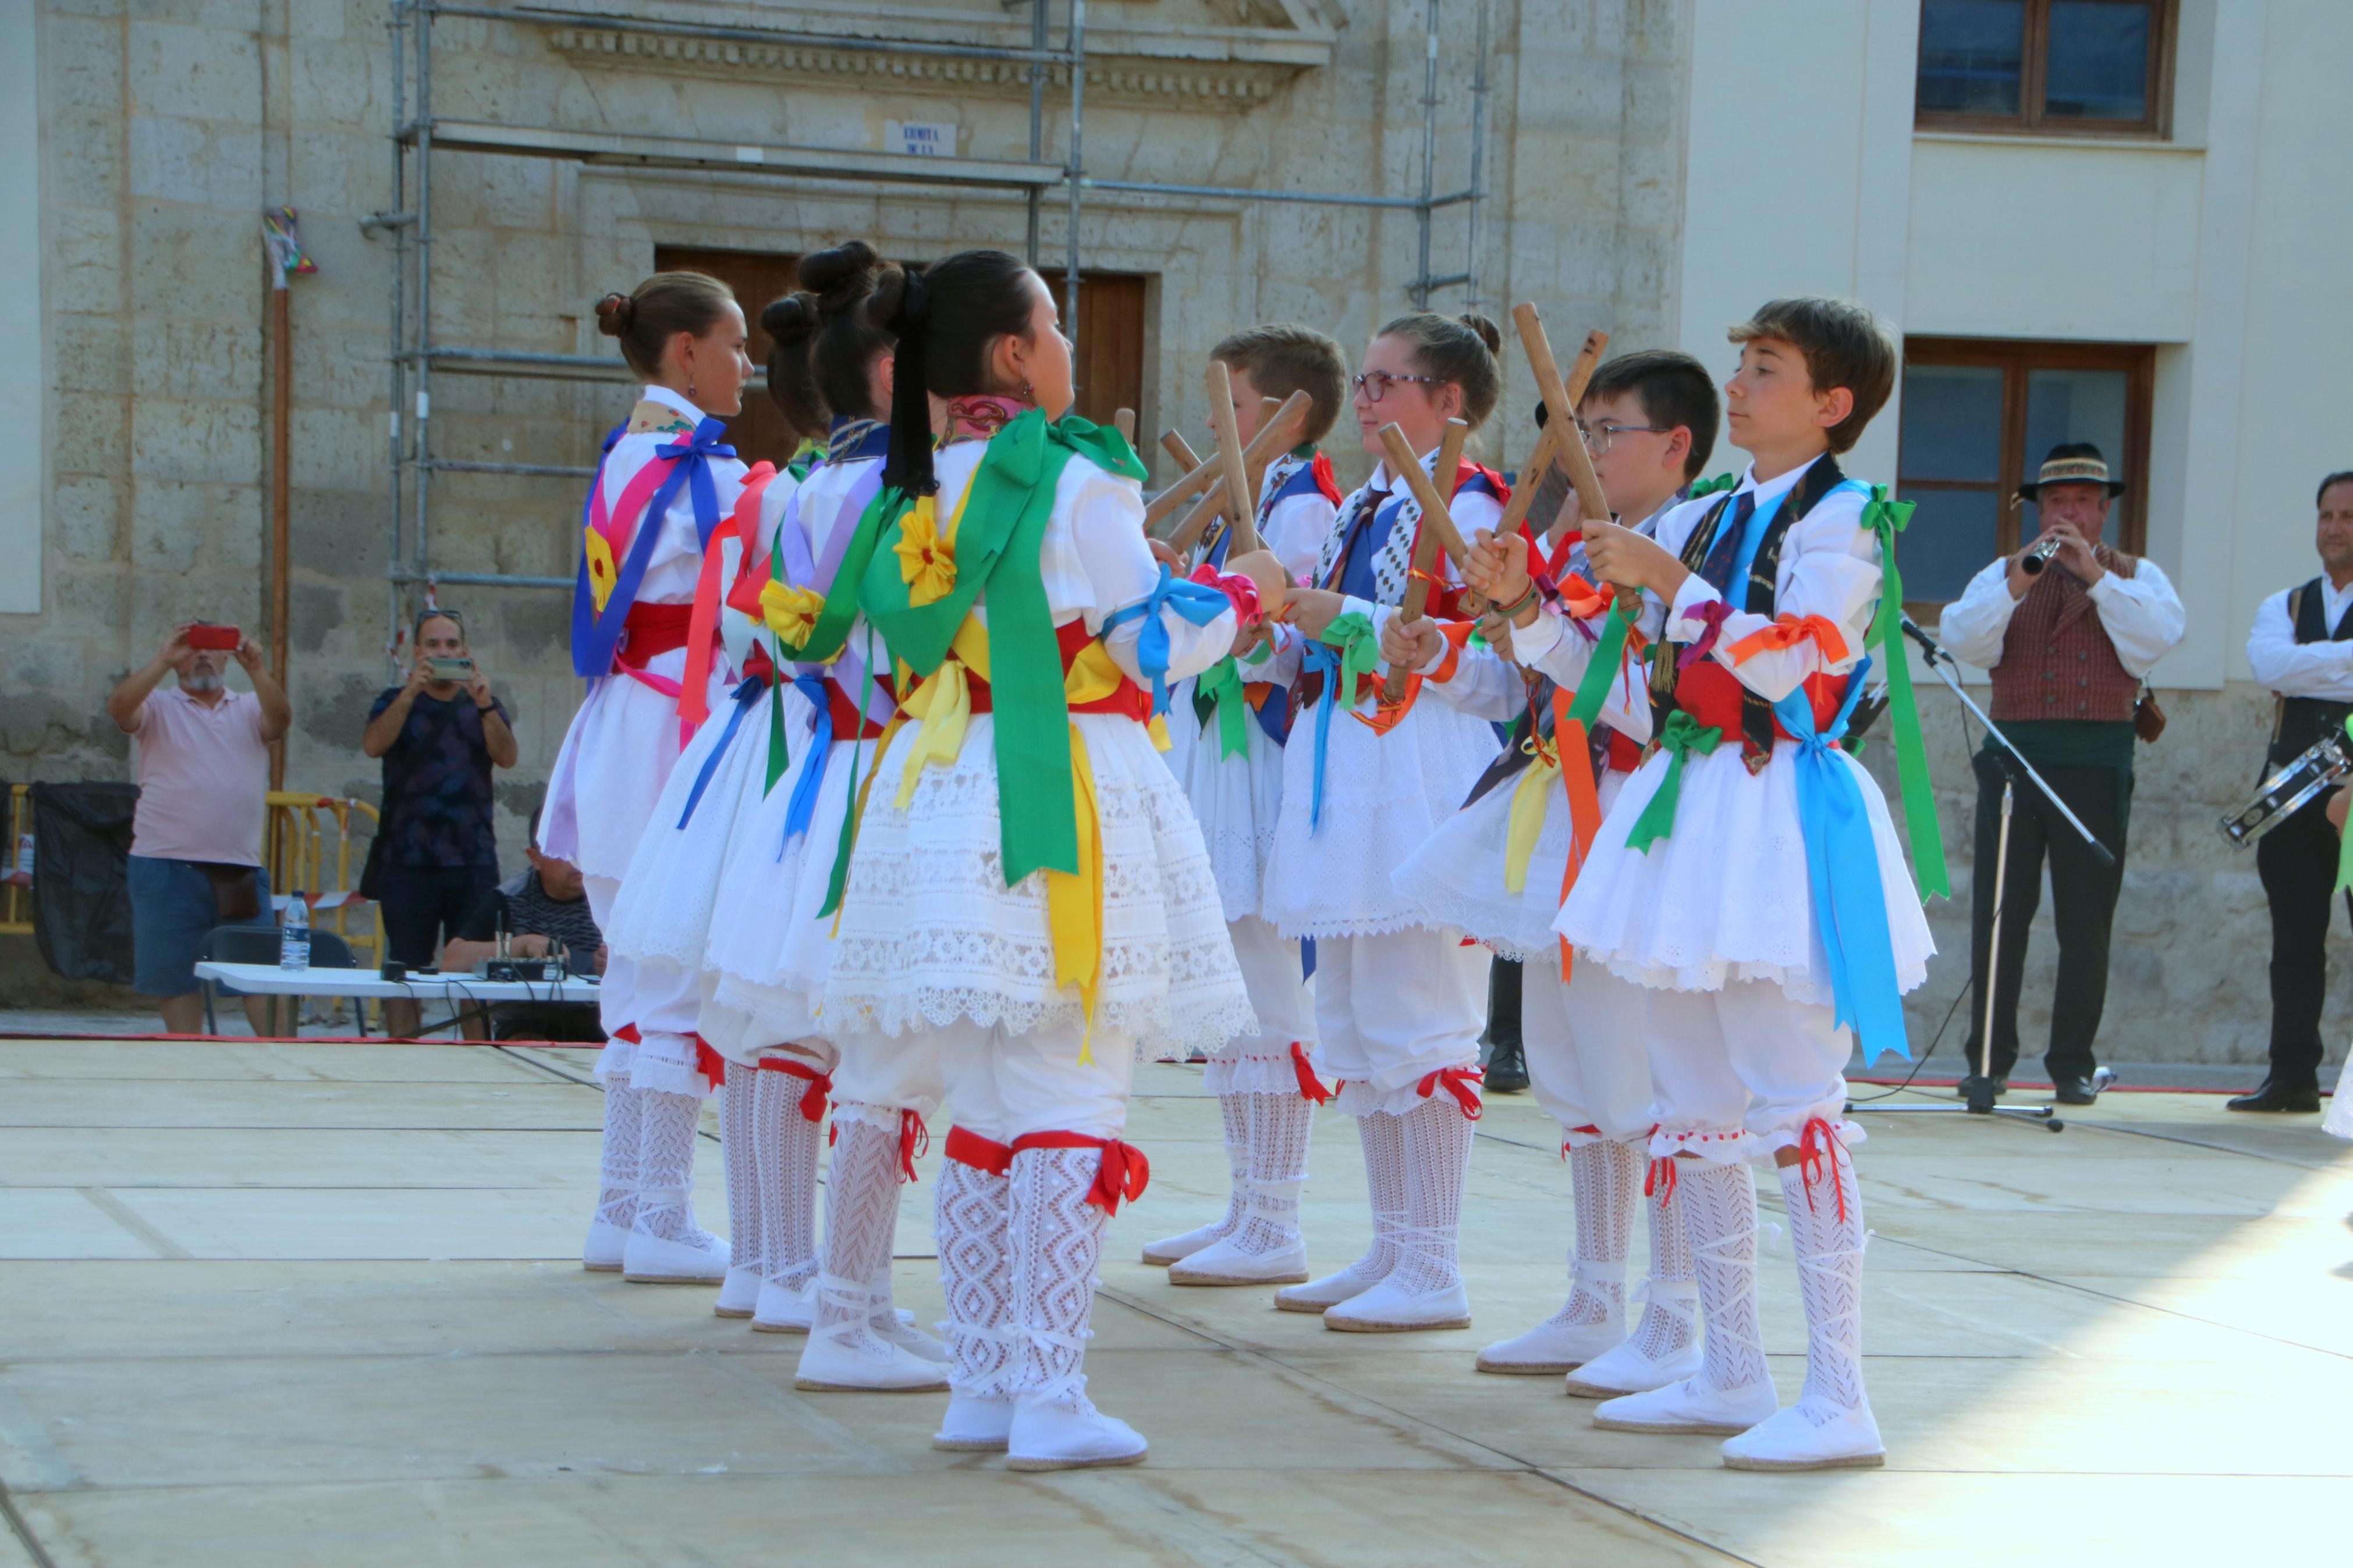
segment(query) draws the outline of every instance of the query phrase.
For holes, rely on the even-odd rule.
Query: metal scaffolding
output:
[[[864,37],[792,27],[702,24],[538,6],[390,0],[392,207],[361,220],[364,233],[389,237],[394,255],[389,305],[389,612],[396,632],[402,624],[401,589],[438,584],[571,589],[573,577],[435,571],[430,552],[433,476],[449,472],[583,480],[596,470],[579,466],[452,459],[435,455],[430,403],[435,374],[578,381],[627,380],[629,373],[617,357],[513,351],[442,342],[434,331],[431,290],[433,153],[460,153],[545,158],[587,165],[695,170],[776,181],[780,188],[887,184],[918,187],[1014,190],[1026,197],[1027,260],[1039,261],[1043,201],[1058,187],[1066,202],[1063,325],[1074,343],[1080,335],[1081,227],[1084,193],[1091,191],[1409,211],[1418,218],[1418,270],[1405,292],[1421,309],[1438,290],[1462,288],[1477,302],[1490,0],[1476,0],[1467,182],[1456,190],[1436,188],[1441,0],[1427,0],[1419,193],[1410,197],[1092,178],[1083,168],[1086,0],[1065,0],[1060,46],[1053,45],[1050,0],[1032,0],[1029,47]],[[433,108],[434,25],[440,18],[634,31],[669,39],[758,46],[802,46],[902,57],[1019,63],[1030,91],[1027,159],[931,156],[786,144],[752,145],[671,136],[573,130],[438,118]],[[1432,276],[1432,226],[1440,211],[1466,208],[1465,263],[1460,271]],[[1067,72],[1071,115],[1065,159],[1050,163],[1045,154],[1046,88],[1056,67]]]

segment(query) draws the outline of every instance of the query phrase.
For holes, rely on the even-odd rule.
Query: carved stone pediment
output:
[[[670,7],[662,15],[613,13],[609,23],[538,22],[549,48],[583,66],[761,79],[853,91],[877,83],[956,95],[1028,96],[1029,68],[1025,61],[906,54],[828,44],[826,37],[938,44],[949,40],[1018,49],[1030,42],[1027,8],[982,10],[946,5],[902,5],[827,10],[793,5]],[[1328,0],[1145,0],[1090,5],[1086,39],[1088,102],[1230,110],[1262,104],[1300,74],[1329,64],[1334,46]],[[683,34],[665,25],[673,22],[785,33],[774,41],[708,38]],[[1068,67],[1049,66],[1050,90],[1068,91]],[[1061,44],[1063,11],[1052,8],[1052,42]],[[593,2],[575,10],[609,10]]]

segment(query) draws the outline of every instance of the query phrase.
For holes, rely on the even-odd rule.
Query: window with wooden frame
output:
[[[1898,455],[1898,493],[1917,505],[1903,540],[1902,566],[1907,602],[1934,606],[1957,599],[1971,576],[1998,556],[2009,554],[2041,531],[2034,504],[2016,497],[2017,485],[2033,479],[2049,449],[2065,441],[2089,441],[2099,447],[2114,477],[2128,486],[2109,514],[2103,539],[2127,552],[2140,553],[2145,539],[2154,351],[2150,346],[1913,337],[1905,344]]]
[[[1923,0],[1915,101],[1915,123],[1919,129],[2023,134],[2162,137],[2168,133],[2179,0]]]

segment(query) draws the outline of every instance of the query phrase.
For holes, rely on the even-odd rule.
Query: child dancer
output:
[[[1231,652],[1238,626],[1282,597],[1281,569],[1263,552],[1214,584],[1170,584],[1142,535],[1141,467],[1118,435],[1060,416],[1072,402],[1071,357],[1049,292],[1034,273],[1002,252],[969,250],[915,274],[886,273],[873,306],[897,342],[892,447],[883,500],[868,513],[842,568],[902,675],[901,711],[861,786],[839,936],[821,1014],[842,1049],[839,1089],[910,1053],[937,1061],[957,1115],[936,1199],[954,1395],[936,1445],[963,1450],[1006,1447],[1014,1468],[1038,1469],[1137,1462],[1145,1441],[1086,1399],[1083,1356],[1104,1219],[1145,1183],[1143,1157],[1119,1140],[1138,1046],[1215,1044],[1254,1028],[1197,824],[1147,731],[1156,692]],[[922,426],[927,393],[946,400],[956,432],[995,432],[933,452]],[[849,616],[836,588],[807,652],[820,653]]]
[[[1280,810],[1289,681],[1299,667],[1296,628],[1277,627],[1288,649],[1262,643],[1246,665],[1229,656],[1177,691],[1170,728],[1179,741],[1169,757],[1201,824],[1234,947],[1259,1023],[1259,1033],[1212,1048],[1204,1083],[1219,1098],[1232,1186],[1223,1219],[1145,1247],[1145,1263],[1170,1264],[1174,1284],[1227,1286],[1303,1281],[1308,1278],[1298,1217],[1316,1096],[1324,1095],[1306,1067],[1315,1034],[1298,941],[1282,936],[1261,915],[1261,885]],[[1312,403],[1299,444],[1267,468],[1257,503],[1256,531],[1293,582],[1310,574],[1342,499],[1328,460],[1315,448],[1339,414],[1346,386],[1345,363],[1335,342],[1303,327],[1276,324],[1233,333],[1211,351],[1229,372],[1238,432],[1245,443],[1254,437],[1266,412],[1262,400],[1307,392]],[[1223,567],[1232,534],[1222,527],[1204,555],[1213,570]]]
[[[1596,571],[1664,605],[1651,686],[1659,738],[1607,816],[1555,927],[1588,963],[1650,988],[1646,1042],[1657,1098],[1654,1173],[1684,1209],[1708,1329],[1697,1375],[1599,1405],[1596,1423],[1612,1430],[1733,1433],[1723,1452],[1733,1468],[1792,1469],[1880,1465],[1884,1452],[1863,1390],[1859,1327],[1863,1224],[1841,1073],[1856,1034],[1867,1053],[1904,1048],[1900,993],[1921,983],[1932,944],[1879,788],[1839,744],[1861,691],[1863,654],[1902,660],[1892,542],[1902,511],[1841,474],[1832,454],[1849,449],[1891,391],[1896,354],[1868,311],[1837,300],[1776,300],[1733,332],[1742,364],[1725,390],[1730,435],[1754,459],[1733,493],[1674,509],[1651,540],[1613,524],[1588,525],[1586,544]],[[1756,1323],[1754,1191],[1748,1162],[1769,1160],[1778,1172],[1793,1236],[1809,1328],[1808,1378],[1798,1404],[1780,1411]],[[1515,618],[1514,650],[1566,684],[1580,676],[1588,652],[1557,615],[1529,608]],[[1526,592],[1514,549],[1482,542],[1470,578],[1507,605]],[[1910,796],[1922,799],[1916,718],[1898,663],[1893,671],[1897,754]],[[1932,812],[1908,812],[1916,856],[1942,880]]]
[[[709,637],[691,643],[692,604],[706,543],[736,505],[747,470],[724,443],[721,416],[737,414],[749,369],[743,313],[725,285],[697,272],[665,272],[597,302],[600,330],[619,340],[625,361],[646,384],[628,422],[610,437],[587,500],[572,632],[574,668],[591,686],[569,727],[550,777],[539,836],[542,852],[578,865],[599,927],[611,928],[620,882],[680,752],[682,683],[692,682],[706,711],[719,680]],[[696,1121],[719,1069],[695,1047],[690,1010],[678,1028],[676,985],[656,974],[641,991],[636,963],[615,952],[600,986],[600,1015],[610,1041],[596,1066],[607,1090],[600,1200],[583,1250],[584,1266],[648,1281],[719,1282],[729,1265],[728,1247],[695,1225],[690,1203]]]
[[[1507,688],[1520,721],[1463,810],[1443,824],[1400,868],[1396,881],[1437,919],[1463,927],[1502,954],[1522,961],[1526,1067],[1537,1100],[1560,1122],[1577,1211],[1570,1297],[1559,1312],[1523,1334],[1485,1348],[1476,1363],[1482,1372],[1527,1374],[1567,1373],[1571,1394],[1604,1398],[1677,1381],[1699,1371],[1696,1290],[1681,1208],[1670,1203],[1672,1185],[1649,1186],[1651,1258],[1646,1310],[1630,1339],[1625,1330],[1628,1245],[1652,1122],[1651,1077],[1639,1046],[1646,1019],[1643,990],[1590,962],[1571,966],[1552,931],[1575,859],[1574,801],[1566,770],[1593,768],[1600,812],[1613,803],[1652,731],[1647,693],[1636,664],[1609,685],[1589,749],[1564,741],[1557,723],[1576,694],[1538,675]],[[1654,351],[1619,357],[1598,369],[1576,419],[1611,510],[1647,538],[1700,471],[1720,425],[1717,396],[1703,365],[1682,353]],[[1573,498],[1542,541],[1548,583],[1579,616],[1580,639],[1598,638],[1614,591],[1592,587]],[[1433,623],[1390,621],[1383,643],[1415,668],[1436,663],[1446,648]],[[1508,651],[1507,621],[1489,620]]]
[[[935,1072],[892,1080],[839,1081],[838,1049],[816,1016],[832,952],[829,902],[852,781],[893,710],[871,640],[854,621],[831,661],[791,664],[793,683],[811,703],[788,767],[745,816],[722,888],[706,967],[706,1026],[716,1047],[755,1081],[756,1207],[801,1240],[809,1235],[821,1123],[831,1093],[835,1144],[823,1255],[806,1247],[773,1252],[754,1303],[754,1328],[769,1331],[813,1331],[797,1374],[802,1387],[899,1391],[945,1386],[943,1347],[902,1321],[892,1303],[890,1275],[900,1181],[911,1178],[914,1143],[940,1096]],[[780,657],[790,662],[808,640],[828,597],[854,595],[833,582],[864,511],[879,492],[892,379],[892,338],[871,323],[865,310],[880,269],[872,247],[857,240],[803,258],[799,279],[814,293],[786,331],[812,341],[805,375],[787,395],[833,414],[827,460],[797,494],[781,530],[765,598]]]
[[[1476,1043],[1482,1023],[1487,957],[1398,891],[1390,879],[1401,859],[1454,810],[1494,749],[1492,731],[1446,683],[1435,684],[1385,731],[1371,727],[1379,626],[1405,598],[1420,519],[1405,484],[1389,472],[1378,430],[1394,422],[1429,466],[1451,417],[1477,427],[1493,408],[1499,391],[1495,328],[1482,318],[1418,314],[1391,321],[1370,342],[1355,384],[1355,412],[1366,450],[1382,459],[1369,482],[1345,500],[1318,557],[1315,588],[1295,594],[1293,621],[1312,637],[1285,770],[1277,837],[1265,879],[1264,916],[1285,934],[1316,941],[1316,1070],[1339,1088],[1338,1109],[1357,1117],[1376,1228],[1366,1256],[1335,1274],[1278,1293],[1282,1310],[1321,1312],[1331,1329],[1379,1332],[1468,1325],[1469,1305],[1457,1261],[1458,1222],[1479,1095]],[[1465,462],[1451,510],[1463,533],[1495,523],[1507,492],[1497,476]],[[1440,592],[1430,605],[1442,614],[1452,595]]]

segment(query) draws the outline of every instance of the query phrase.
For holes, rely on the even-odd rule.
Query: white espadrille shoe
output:
[[[1883,1467],[1885,1449],[1868,1404],[1836,1412],[1811,1411],[1802,1399],[1722,1445],[1724,1465],[1731,1469],[1788,1471]]]
[[[913,1312],[903,1309],[878,1312],[869,1320],[869,1327],[878,1337],[926,1362],[944,1366],[951,1360],[947,1348],[942,1341],[916,1327]]]
[[[1372,1288],[1334,1306],[1323,1314],[1325,1328],[1346,1332],[1396,1332],[1468,1328],[1472,1321],[1466,1289],[1461,1282],[1425,1291],[1414,1292],[1395,1273]]]
[[[627,1226],[610,1223],[600,1216],[592,1220],[583,1245],[582,1266],[586,1271],[617,1272],[622,1269],[625,1252],[630,1232]]]
[[[1229,1237],[1171,1265],[1168,1278],[1171,1285],[1217,1287],[1281,1285],[1309,1280],[1303,1239],[1261,1255],[1243,1250],[1237,1237]]]
[[[948,1382],[944,1367],[879,1337],[864,1320],[828,1325],[810,1331],[796,1372],[795,1386],[801,1390],[854,1392],[905,1393],[945,1390]]]
[[[753,1318],[755,1310],[758,1296],[764,1281],[758,1268],[731,1265],[722,1283],[719,1294],[713,1305],[714,1315],[724,1318],[741,1320]]]
[[[1279,1310],[1320,1314],[1374,1288],[1387,1272],[1375,1273],[1370,1259],[1360,1259],[1339,1271],[1278,1291],[1274,1302]]]
[[[1652,1280],[1648,1283],[1649,1300],[1632,1335],[1620,1344],[1567,1373],[1564,1391],[1571,1397],[1604,1399],[1660,1388],[1700,1374],[1704,1362],[1696,1286],[1693,1282]]]
[[[622,1265],[623,1278],[633,1283],[717,1285],[726,1278],[731,1259],[727,1243],[704,1232],[692,1232],[685,1239],[665,1239],[642,1229],[632,1230],[625,1247]]]
[[[1623,1339],[1622,1324],[1614,1321],[1577,1324],[1564,1322],[1551,1319],[1515,1337],[1484,1347],[1476,1358],[1476,1369],[1482,1373],[1515,1375],[1548,1375],[1569,1373],[1615,1348]]]
[[[1172,1237],[1149,1243],[1142,1248],[1141,1260],[1147,1265],[1166,1267],[1210,1247],[1230,1234],[1231,1225],[1226,1219]]]
[[[1015,1403],[1008,1397],[966,1393],[953,1393],[940,1429],[931,1439],[934,1449],[955,1452],[1002,1452],[1008,1449],[1015,1412]]]
[[[813,1325],[815,1313],[813,1283],[797,1289],[779,1279],[765,1280],[758,1290],[751,1325],[755,1331],[783,1333],[806,1333]]]
[[[1696,1377],[1662,1387],[1611,1399],[1595,1407],[1594,1425],[1604,1429],[1631,1432],[1732,1436],[1743,1433],[1770,1416],[1778,1406],[1778,1394],[1769,1380],[1731,1391],[1718,1391]]]
[[[1128,1424],[1098,1411],[1084,1394],[1085,1378],[1073,1377],[1056,1389],[1023,1395],[1017,1403],[1008,1437],[1008,1468],[1024,1472],[1125,1466],[1143,1462],[1148,1451],[1148,1442]]]

